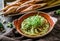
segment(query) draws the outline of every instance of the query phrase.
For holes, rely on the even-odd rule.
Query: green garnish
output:
[[[3,25],[0,21],[0,31],[3,31],[4,29]]]
[[[7,26],[8,28],[12,28],[13,26],[11,22],[8,22]]]
[[[4,27],[3,26],[3,25],[0,21],[0,28]]]
[[[31,16],[26,19],[22,22],[21,27],[22,32],[26,33],[24,34],[32,35],[43,34],[47,32],[49,27],[49,24],[45,18],[39,15],[33,15],[35,16]]]
[[[60,9],[58,10],[56,10],[56,14],[59,15],[60,15]]]

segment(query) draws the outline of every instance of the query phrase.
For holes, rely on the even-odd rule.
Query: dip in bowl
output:
[[[14,22],[13,22],[18,32],[23,35],[27,37],[34,38],[45,36],[47,34],[53,29],[54,23],[52,19],[51,20],[51,16],[46,13],[38,11],[33,11],[29,12],[25,14],[18,19],[14,20]]]

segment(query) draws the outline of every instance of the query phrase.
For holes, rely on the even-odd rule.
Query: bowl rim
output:
[[[53,25],[50,29],[49,31],[42,35],[34,36],[30,36],[23,33],[15,27],[15,24],[14,26],[19,33],[24,36],[31,38],[35,38],[42,37],[46,35],[51,32],[54,27],[54,23],[50,15],[47,13],[40,11],[30,11],[32,12],[28,12],[20,17],[21,18],[17,18],[20,19],[28,14],[32,13],[33,12],[41,12],[49,16],[53,23]],[[15,20],[13,21],[13,25],[16,20],[18,19]]]

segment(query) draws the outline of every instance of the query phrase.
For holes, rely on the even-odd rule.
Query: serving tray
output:
[[[1,20],[6,20],[6,22],[11,22],[16,19],[20,17],[22,15],[12,16],[11,15],[6,17],[4,16],[0,16],[1,21],[0,19],[1,23],[3,21]],[[6,24],[8,24],[6,23],[4,24],[3,24],[6,31],[5,33],[0,33],[0,35],[4,35],[8,33],[12,30],[13,30],[14,26],[13,28],[7,28]],[[1,10],[4,6],[4,0],[0,0],[0,8]],[[52,17],[55,23],[56,23],[57,19],[53,17]],[[1,15],[3,12],[0,12]],[[11,0],[9,0],[9,1],[10,1]],[[59,5],[58,4],[58,6],[59,6]],[[56,21],[55,22],[55,20],[56,20]]]

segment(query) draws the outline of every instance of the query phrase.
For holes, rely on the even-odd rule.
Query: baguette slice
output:
[[[3,15],[7,16],[8,15],[12,15],[10,14],[16,13],[16,9],[20,6],[15,6],[11,7],[7,10],[5,11]]]
[[[34,4],[26,4],[28,5],[19,6],[16,11],[17,12],[19,13],[20,12],[29,7],[33,5]]]
[[[42,7],[46,5],[46,3],[41,3],[43,4],[37,4],[33,5],[22,11],[20,12],[26,12],[34,10]]]
[[[44,0],[32,0],[28,1],[24,2],[26,3],[21,4],[21,6],[28,4],[35,4],[35,3],[43,1]]]

